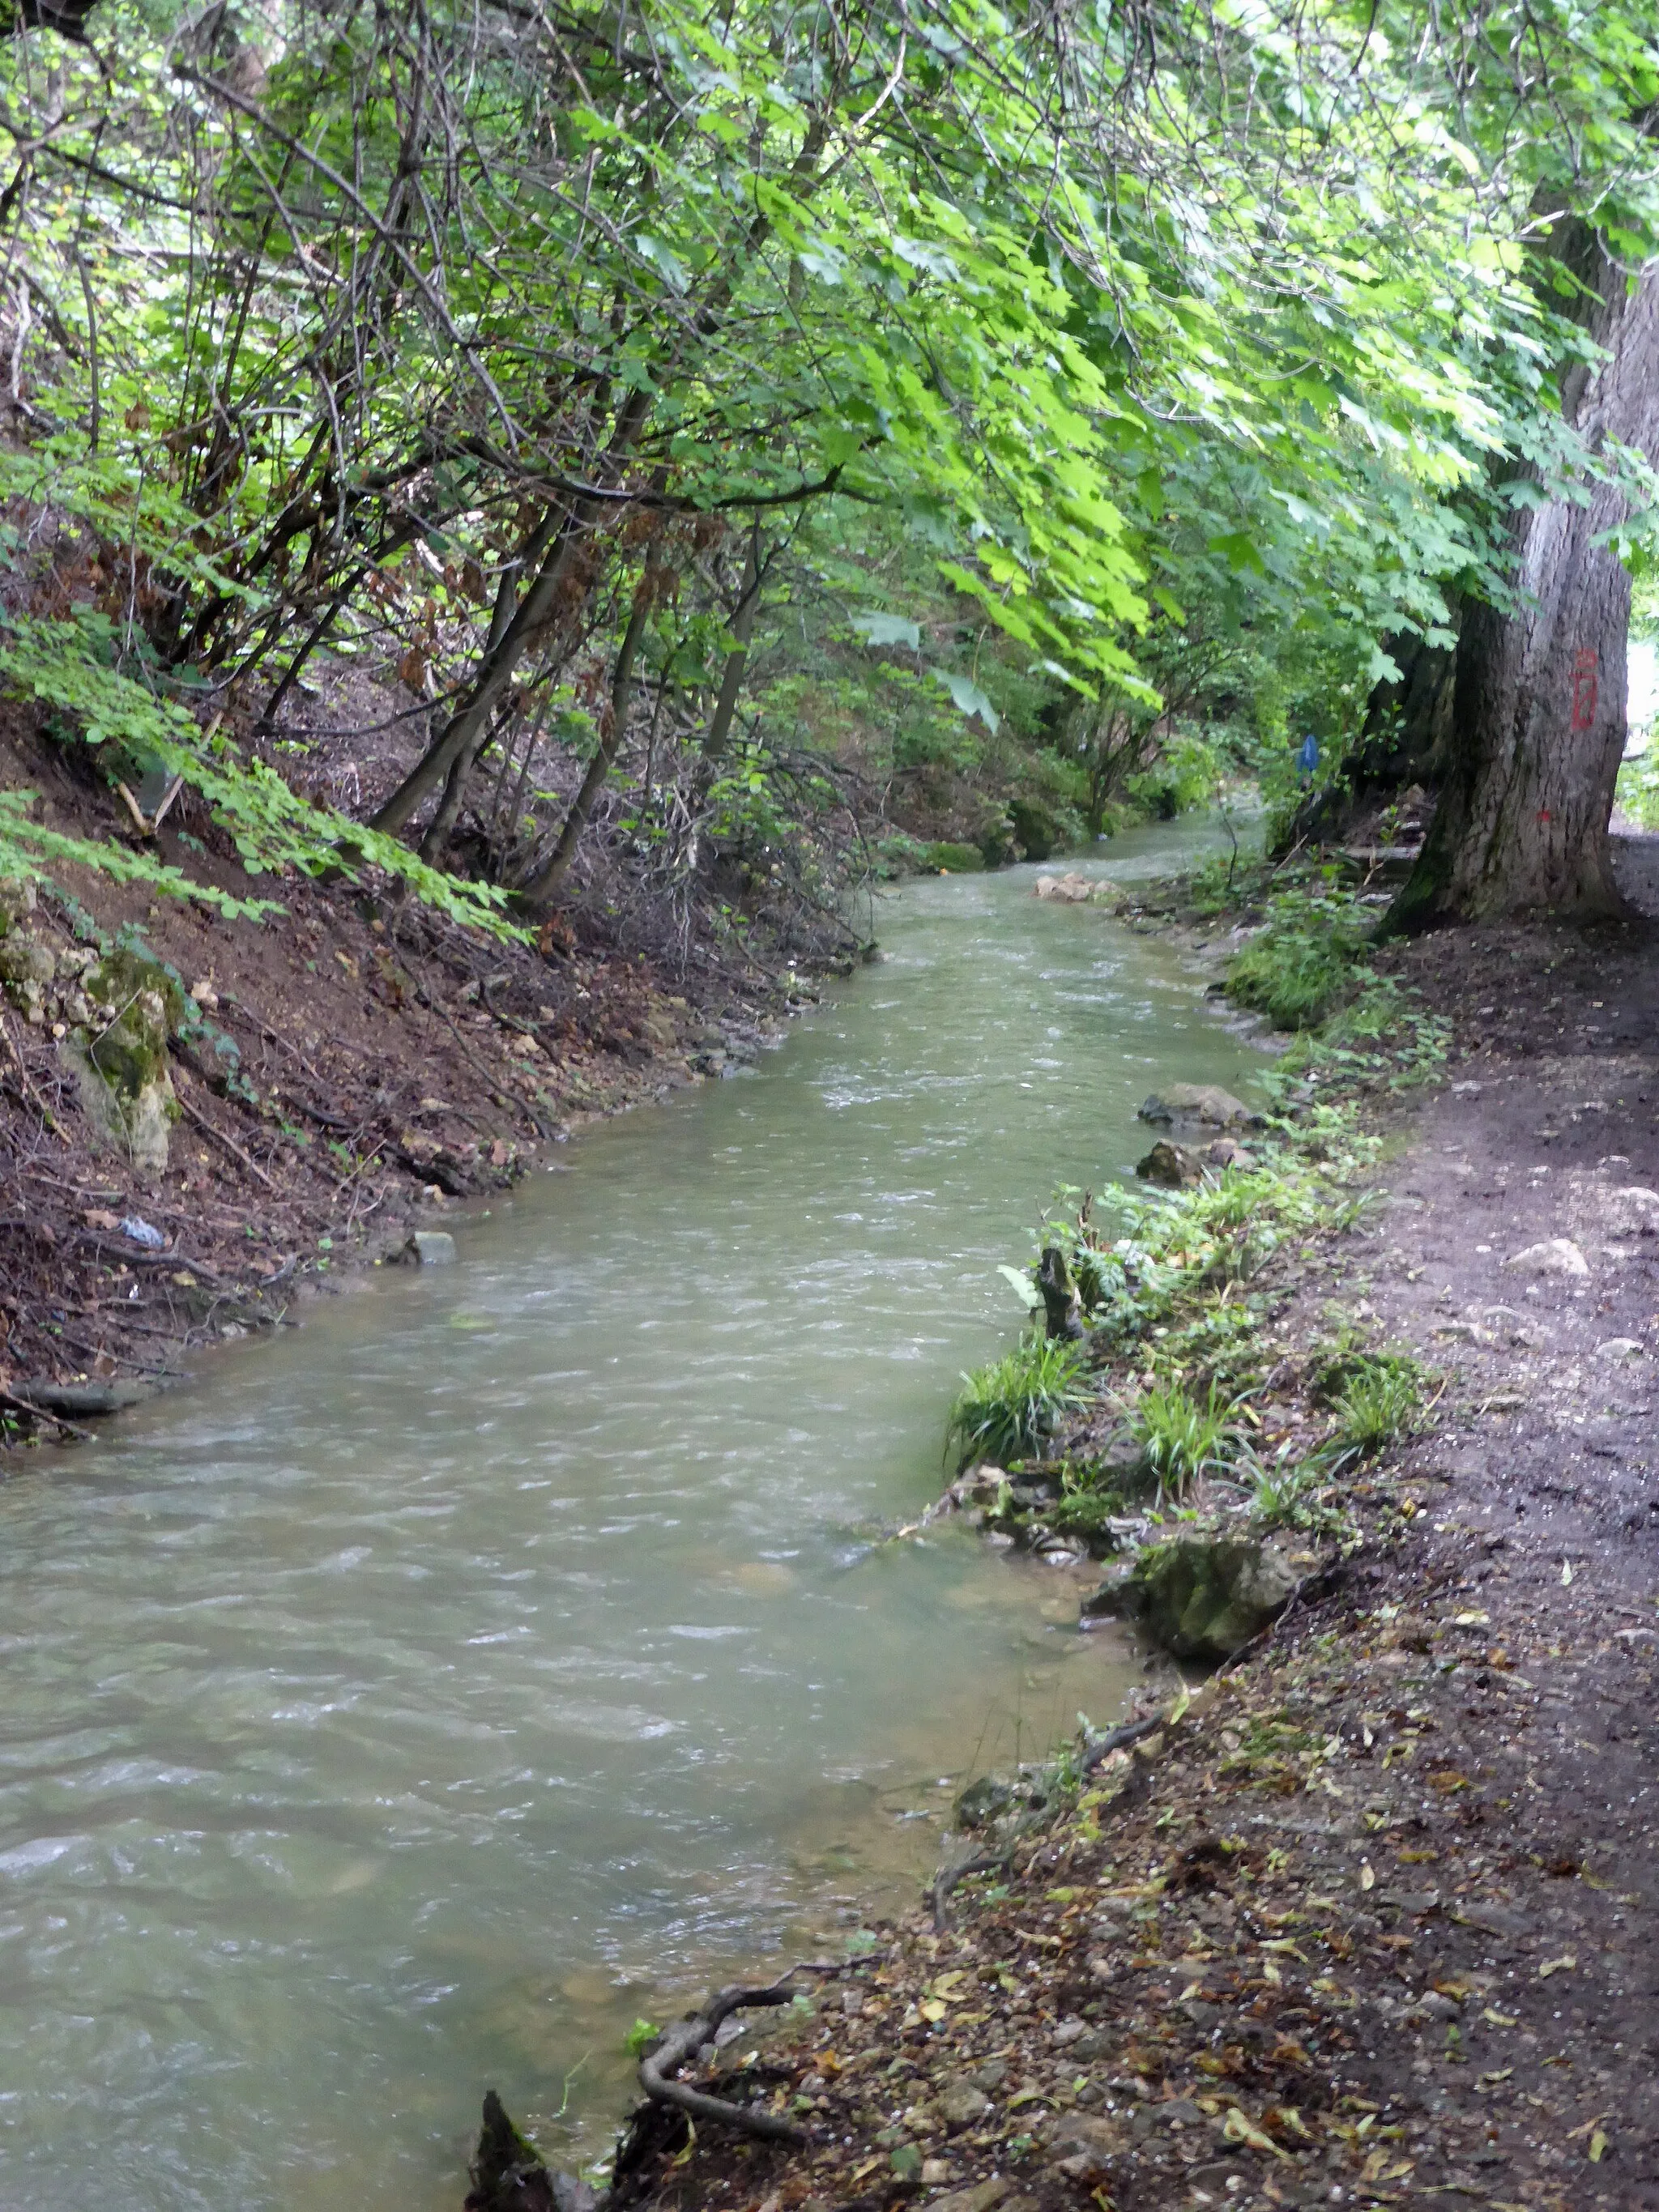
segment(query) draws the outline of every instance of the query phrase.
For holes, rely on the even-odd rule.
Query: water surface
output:
[[[1016,1256],[1053,1185],[1124,1174],[1146,1141],[1133,1109],[1157,1080],[1246,1081],[1259,1061],[1207,1009],[1176,956],[1089,911],[1039,904],[1026,870],[910,885],[877,915],[885,952],[757,1071],[586,1133],[485,1220],[459,1221],[456,1269],[384,1279],[317,1310],[301,1329],[217,1357],[197,1382],[85,1451],[44,1455],[0,1493],[6,1698],[0,1716],[0,2204],[54,2212],[92,2192],[131,2212],[351,2205],[360,2212],[454,2212],[480,2092],[492,2082],[553,2147],[596,2145],[623,2097],[622,2031],[663,1997],[834,1934],[933,1863],[951,1787],[1118,1707],[1133,1665],[1123,1648],[1076,1635],[1076,1588],[961,1536],[872,1544],[938,1489],[943,1416],[959,1372],[1010,1342],[1018,1315],[995,1263]],[[1113,848],[1115,871],[1164,865],[1187,831]]]

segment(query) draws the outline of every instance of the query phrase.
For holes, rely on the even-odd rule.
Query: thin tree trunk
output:
[[[566,508],[550,512],[534,534],[545,549],[537,574],[498,635],[495,626],[471,691],[430,748],[372,818],[372,826],[390,835],[398,832],[468,749],[480,744],[493,712],[526,653],[559,611],[568,589],[575,582],[587,535],[610,502],[578,496]],[[607,473],[613,473],[642,428],[650,405],[649,395],[635,392],[623,407],[606,454]]]
[[[650,595],[643,581],[637,592],[617,659],[605,727],[578,792],[568,810],[553,851],[544,866],[521,887],[522,898],[532,908],[545,905],[556,892],[572,862],[580,837],[622,743],[632,690],[634,665],[649,612]]]
[[[372,826],[390,835],[398,833],[483,729],[525,653],[573,592],[585,605],[588,590],[580,578],[580,561],[587,535],[604,513],[617,511],[612,501],[578,496],[565,509],[551,511],[554,532],[541,568],[499,641],[486,652],[470,694],[432,746],[373,817]],[[741,246],[714,285],[694,322],[696,335],[705,343],[718,331],[742,275],[771,233],[772,216],[757,211],[744,233]],[[640,436],[649,416],[653,394],[641,387],[632,392],[618,413],[594,481],[611,484]],[[789,173],[788,183],[799,196],[811,191],[827,131],[826,112],[813,115]],[[682,364],[684,349],[677,344],[659,369],[659,384],[664,389]],[[62,0],[62,4],[82,4],[82,0]]]
[[[472,768],[505,717],[497,715],[482,726],[451,762],[443,799],[419,848],[420,857],[434,864],[441,861],[461,812]],[[514,610],[516,576],[528,560],[535,559],[550,534],[550,526],[545,518],[518,557],[504,569],[500,580],[485,648],[487,653],[496,648],[505,633]]]
[[[1614,489],[1597,487],[1587,506],[1559,497],[1522,512],[1515,528],[1516,605],[1511,613],[1477,604],[1468,610],[1459,642],[1449,770],[1422,855],[1389,918],[1391,927],[1410,929],[1446,915],[1473,918],[1537,908],[1588,914],[1626,911],[1610,869],[1607,830],[1625,738],[1630,580],[1618,556],[1598,540],[1625,520],[1628,504]],[[1613,355],[1570,404],[1570,417],[1594,450],[1612,441],[1659,454],[1659,263],[1648,264],[1632,293],[1621,269],[1602,257],[1598,271],[1601,305],[1592,333]]]
[[[760,533],[758,521],[752,529],[738,604],[728,625],[730,639],[715,703],[701,748],[705,763],[718,764],[726,751],[746,669],[749,649],[760,606],[766,568],[760,557]]]

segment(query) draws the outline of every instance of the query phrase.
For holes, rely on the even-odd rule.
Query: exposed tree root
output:
[[[799,2144],[808,2140],[805,2131],[795,2124],[771,2112],[760,2112],[692,2089],[670,2078],[703,2045],[712,2042],[721,2023],[735,2011],[781,2007],[793,1997],[793,1968],[776,1984],[766,1988],[727,1987],[712,1993],[702,2010],[672,2025],[639,2066],[639,2081],[652,2103],[672,2106],[695,2121],[710,2122],[752,2136]]]

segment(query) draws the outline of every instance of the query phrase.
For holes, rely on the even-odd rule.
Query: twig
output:
[[[49,1420],[63,1430],[84,1441],[93,1441],[93,1432],[60,1414],[33,1404],[8,1389],[0,1389],[0,1403],[27,1414],[36,1420]]]
[[[790,2002],[794,1993],[790,1985],[795,1968],[781,1981],[765,1989],[730,1986],[713,1993],[702,2009],[669,2028],[656,2048],[641,2060],[637,2077],[649,2101],[673,2106],[694,2120],[718,2124],[753,2136],[803,2145],[809,2139],[802,2128],[776,2114],[757,2111],[690,2088],[669,2078],[698,2048],[713,2040],[720,2024],[732,2013],[744,2009],[780,2007]]]
[[[1012,1844],[1002,1851],[979,1855],[940,1870],[933,1884],[932,1893],[934,1933],[944,1934],[950,1929],[947,1908],[949,1897],[962,1881],[975,1874],[1006,1870],[1010,1864],[1013,1848]]]
[[[233,1157],[267,1189],[276,1194],[277,1187],[270,1176],[231,1138],[215,1126],[180,1094],[177,1094],[181,1109],[186,1117],[195,1127],[218,1144]]]
[[[1109,1731],[1086,1751],[1079,1771],[1082,1776],[1089,1776],[1112,1753],[1142,1740],[1165,1724],[1166,1717],[1160,1712],[1135,1722],[1122,1724]]]

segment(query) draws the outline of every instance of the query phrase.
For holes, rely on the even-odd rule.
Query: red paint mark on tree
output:
[[[1575,654],[1571,726],[1577,732],[1591,728],[1595,719],[1598,698],[1597,654],[1594,649],[1582,648]]]
[[[1547,824],[1552,819],[1550,811],[1547,809],[1540,809],[1537,817],[1540,823]]]

